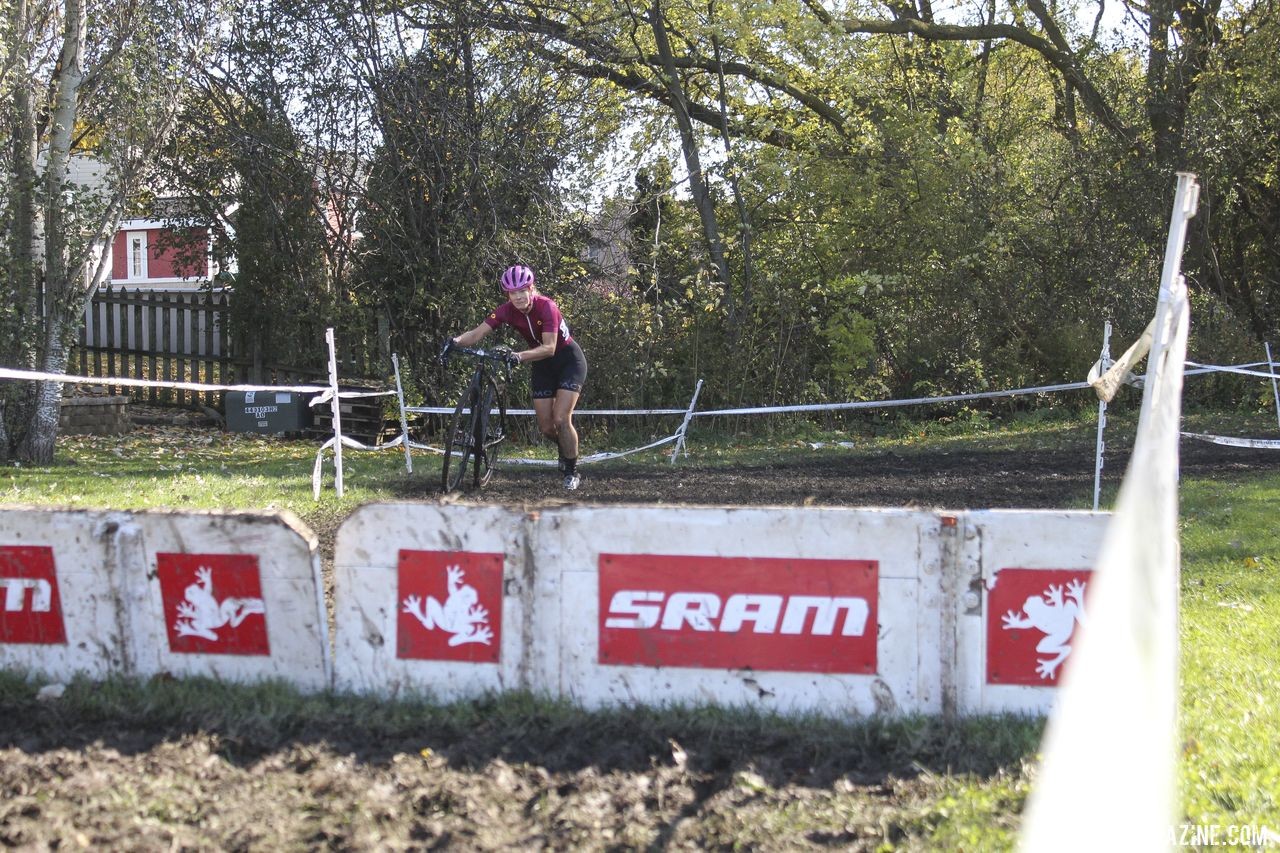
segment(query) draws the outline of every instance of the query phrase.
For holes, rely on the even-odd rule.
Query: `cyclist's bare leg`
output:
[[[579,392],[560,389],[555,393],[552,410],[554,427],[557,435],[561,454],[565,459],[576,459],[578,455],[578,435],[572,421],[573,412],[580,396]]]
[[[553,410],[554,401],[550,398],[534,398],[533,403],[538,428],[541,434],[554,442],[558,442],[558,433],[556,428]]]

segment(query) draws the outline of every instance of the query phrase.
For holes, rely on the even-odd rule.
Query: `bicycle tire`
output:
[[[497,466],[499,457],[499,446],[506,436],[505,401],[492,377],[486,377],[483,393],[481,397],[480,416],[477,432],[475,467],[475,485],[480,486],[487,484]],[[496,405],[497,411],[496,416],[492,411]]]
[[[470,406],[470,413],[466,412],[469,403],[473,403],[477,394],[473,385],[464,394],[457,405],[451,419],[449,428],[445,435],[444,455],[442,469],[442,490],[447,493],[458,490],[461,486],[467,470],[467,464],[473,449],[477,411],[474,405]],[[453,458],[455,451],[459,454],[457,459]]]

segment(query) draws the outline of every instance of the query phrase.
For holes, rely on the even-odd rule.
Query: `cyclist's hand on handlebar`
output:
[[[506,361],[509,366],[516,367],[522,363],[519,353],[511,352],[506,354]]]
[[[441,348],[437,357],[440,362],[447,362],[449,354],[452,349],[455,345],[454,339],[447,336],[443,342]]]

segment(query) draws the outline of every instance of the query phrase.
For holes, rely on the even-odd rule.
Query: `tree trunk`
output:
[[[718,37],[713,36],[712,41],[718,70],[719,98],[721,121],[720,129],[725,153],[729,180],[739,217],[740,239],[742,254],[742,300],[744,313],[750,314],[753,297],[753,262],[751,244],[751,236],[752,228],[746,204],[741,192],[738,177],[739,166],[734,155],[729,134],[727,92],[721,55],[720,43]]]
[[[1168,41],[1169,32],[1173,22],[1173,0],[1155,0],[1149,7],[1149,31],[1148,60],[1146,72],[1146,110],[1148,123],[1152,130],[1156,159],[1162,165],[1170,163],[1176,146],[1174,108],[1169,78],[1170,64]]]
[[[59,424],[60,404],[62,393],[61,383],[54,381],[41,381],[36,383],[35,400],[25,433],[19,445],[17,457],[24,462],[41,465],[52,463]],[[45,372],[60,373],[65,370],[67,353],[62,342],[63,327],[61,323],[49,322],[49,336],[40,369]]]
[[[82,64],[86,32],[83,0],[67,0],[65,7],[64,41],[56,80],[51,128],[45,172],[43,280],[46,294],[41,311],[29,321],[42,324],[42,332],[34,338],[43,342],[39,357],[40,370],[58,373],[65,372],[67,354],[64,338],[69,316],[81,304],[84,288],[82,265],[75,265],[74,273],[82,279],[74,282],[65,214],[65,192],[71,146],[78,109],[79,90],[84,80]],[[61,383],[40,381],[16,451],[22,461],[46,465],[52,461],[57,434]]]
[[[702,169],[686,99],[678,78],[659,0],[654,0],[649,12],[650,24],[654,34],[656,47],[662,66],[662,74],[680,133],[684,157],[689,176],[690,191],[701,220],[715,274],[721,281],[728,314],[732,325],[735,313],[729,274],[716,221],[714,207],[711,201]]]
[[[31,321],[38,317],[38,248],[36,216],[36,136],[32,94],[25,81],[20,81],[14,94],[14,179],[10,197],[13,216],[11,221],[9,270],[11,293],[16,305],[23,306],[24,318],[18,318],[18,322]],[[15,334],[13,339],[6,339],[6,356],[11,363],[29,365],[34,364],[34,349],[27,335]]]
[[[27,331],[38,318],[36,190],[36,133],[33,87],[30,77],[32,41],[29,37],[29,3],[25,0],[14,0],[7,22],[11,41],[6,47],[18,72],[13,92],[9,126],[12,132],[12,175],[9,189],[8,208],[10,212],[6,274],[8,278],[7,296],[18,309],[0,328],[0,356],[5,364],[30,367],[35,363],[34,336]],[[0,460],[8,460],[13,452],[13,445],[30,405],[30,386],[11,382],[0,385]]]
[[[64,39],[56,82],[48,157],[44,178],[45,188],[45,281],[48,292],[45,307],[46,313],[53,313],[55,304],[65,300],[69,269],[69,249],[66,229],[64,191],[66,187],[71,147],[79,102],[79,90],[84,78],[82,64],[86,30],[82,0],[67,0],[65,4],[65,20]]]

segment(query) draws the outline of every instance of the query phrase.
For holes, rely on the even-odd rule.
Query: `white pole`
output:
[[[1088,616],[1075,639],[1042,746],[1043,760],[1023,816],[1019,849],[1030,851],[1077,849],[1063,834],[1063,814],[1089,826],[1106,827],[1114,849],[1168,850],[1170,829],[1183,813],[1175,808],[1177,788],[1178,644],[1177,614],[1180,570],[1178,544],[1178,433],[1188,322],[1186,290],[1180,267],[1188,221],[1196,212],[1198,189],[1192,174],[1179,173],[1138,427],[1131,460],[1088,587]],[[1144,783],[1134,786],[1132,775],[1098,770],[1117,766],[1132,767]]]
[[[334,439],[335,489],[338,497],[342,499],[344,492],[343,484],[342,441],[340,417],[341,404],[339,393],[334,332],[333,328],[327,328],[326,333],[326,341],[329,351],[329,382],[332,394],[331,407]]]
[[[1093,511],[1099,510],[1101,478],[1104,462],[1104,431],[1106,424],[1106,413],[1107,403],[1103,398],[1099,402],[1095,462],[1095,475],[1093,499]],[[1099,375],[1105,374],[1111,363],[1109,343],[1112,327],[1111,321],[1107,320],[1104,327],[1104,340],[1100,358],[1100,366]]]
[[[407,426],[404,397],[398,363],[398,357],[396,353],[391,354],[394,371],[402,435],[406,460],[406,472],[412,475],[412,467],[410,441]]]
[[[1275,363],[1272,358],[1269,342],[1265,342],[1265,348],[1268,365],[1268,370],[1272,377],[1273,393],[1275,398],[1277,413],[1278,424],[1280,424],[1280,385],[1277,384],[1277,375],[1275,372]]]
[[[700,391],[703,385],[703,379],[698,379],[692,398],[681,425],[676,432],[677,438],[676,444],[671,457],[671,464],[675,464],[684,447],[686,431],[692,417]]]

